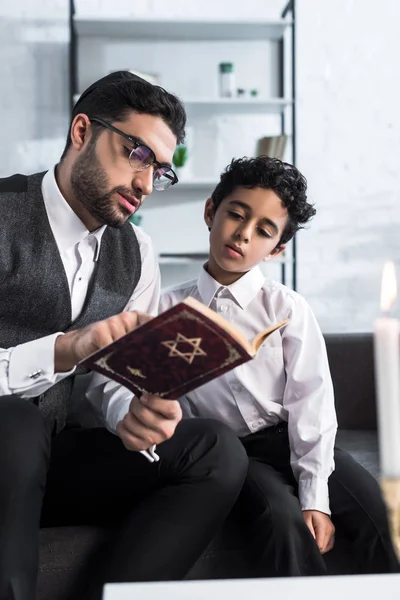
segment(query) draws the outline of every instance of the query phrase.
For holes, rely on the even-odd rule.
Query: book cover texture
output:
[[[159,316],[84,360],[81,364],[90,369],[99,372],[116,381],[135,393],[147,392],[171,399],[181,396],[247,361],[251,358],[247,351],[221,327],[188,305],[180,303]]]

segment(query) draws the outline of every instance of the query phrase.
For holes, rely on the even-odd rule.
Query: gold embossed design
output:
[[[95,364],[107,371],[111,373],[115,373],[115,371],[108,365],[108,361],[110,357],[115,353],[111,352],[95,361]]]
[[[144,375],[140,369],[136,369],[129,366],[127,366],[127,370],[134,376],[144,379],[146,379],[146,375]]]
[[[125,377],[121,374],[116,372],[112,369],[108,363],[108,360],[113,356],[114,352],[112,352],[98,359],[95,363],[106,371],[113,374],[117,375],[126,381],[126,382],[131,383],[131,380],[127,377]],[[135,369],[128,366],[127,369],[129,371],[135,376],[140,377],[144,379],[146,378],[139,369]],[[140,391],[145,391],[144,389]]]
[[[201,347],[202,338],[187,338],[182,334],[178,332],[176,336],[175,340],[171,340],[162,342],[160,343],[171,350],[168,355],[170,357],[180,357],[191,365],[196,356],[206,356],[206,353]],[[192,352],[183,352],[179,350],[178,345],[182,343],[186,343],[192,346]]]
[[[209,375],[218,372],[238,360],[241,356],[235,347],[229,342],[221,334],[218,329],[207,323],[201,318],[187,310],[183,310],[177,315],[173,315],[169,318],[164,320],[163,324],[160,327],[162,328],[164,324],[173,322],[177,320],[187,319],[197,321],[204,327],[209,330],[220,339],[223,343],[227,352],[225,359],[216,367],[212,368],[204,374],[200,375],[195,379],[197,385],[201,385],[204,375]],[[114,373],[127,382],[128,390],[132,382],[129,378],[117,373],[109,366],[108,361],[115,352],[111,352],[95,362],[106,371]],[[182,384],[167,390],[152,390],[151,393],[165,398],[176,398],[179,394]],[[146,393],[149,391],[136,382],[134,382],[135,389],[142,393]]]

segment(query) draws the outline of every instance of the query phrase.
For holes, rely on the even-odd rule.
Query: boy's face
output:
[[[208,266],[209,273],[223,285],[229,285],[238,279],[246,272],[264,260],[268,260],[278,255],[285,249],[284,245],[276,249],[287,222],[288,212],[275,192],[269,189],[259,188],[250,189],[239,187],[223,200],[214,214],[212,199],[208,199],[205,208],[205,222],[211,230],[210,235],[210,254]]]

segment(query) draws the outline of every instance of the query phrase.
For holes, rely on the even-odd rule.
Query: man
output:
[[[185,112],[175,96],[123,71],[99,80],[84,92],[74,109],[67,144],[59,164],[45,174],[17,175],[0,181],[0,325],[0,450],[3,460],[0,469],[0,600],[34,600],[37,572],[39,526],[113,522],[113,540],[106,549],[103,563],[97,561],[95,574],[90,574],[82,598],[100,598],[103,582],[183,578],[213,536],[234,503],[246,476],[247,458],[239,442],[226,426],[208,419],[182,421],[178,402],[148,395],[138,400],[120,385],[94,374],[87,394],[103,416],[106,428],[82,429],[65,426],[76,366],[81,359],[149,319],[158,310],[159,274],[149,237],[128,222],[154,188],[160,192],[178,181],[170,165],[175,147],[184,138]],[[139,453],[158,443],[159,464],[152,464]]]

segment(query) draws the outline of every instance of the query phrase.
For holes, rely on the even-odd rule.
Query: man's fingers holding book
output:
[[[132,415],[140,424],[154,432],[161,437],[161,441],[164,441],[172,436],[178,423],[182,418],[182,411],[179,402],[175,400],[166,400],[154,395],[147,394],[143,394],[139,400],[135,396],[131,402],[128,415]],[[158,444],[160,441],[153,441],[153,444]]]
[[[179,403],[173,400],[161,401],[171,406],[164,411],[169,415],[167,417],[154,410],[149,406],[145,405],[135,397],[131,403],[129,412],[125,416],[123,420],[117,425],[117,433],[121,438],[125,446],[129,449],[139,451],[161,443],[172,437],[178,424],[182,417],[182,412]],[[152,396],[150,398],[158,398]]]
[[[72,331],[64,335],[60,335],[56,340],[55,349],[55,372],[69,371],[82,360],[98,350],[115,341],[133,329],[149,321],[152,317],[144,313],[137,311],[126,311],[113,316],[107,319],[91,324],[84,328]]]
[[[161,398],[162,397],[152,394],[143,394],[140,398],[140,403],[154,412],[169,420],[176,420],[180,421],[182,417],[182,412],[180,404],[177,400]]]
[[[127,330],[127,332],[136,327],[143,325],[154,318],[154,317],[146,313],[139,311],[129,311],[129,314],[133,314],[136,315],[136,323],[134,326]],[[128,313],[121,313],[122,315]]]
[[[125,448],[131,451],[136,451],[147,450],[152,444],[145,439],[138,436],[131,432],[129,424],[125,418],[119,422],[116,429],[116,433],[120,438]]]

